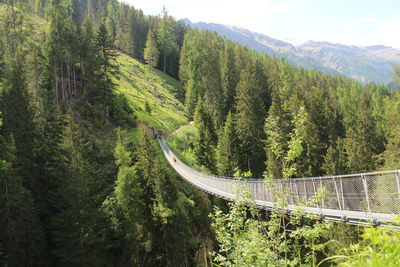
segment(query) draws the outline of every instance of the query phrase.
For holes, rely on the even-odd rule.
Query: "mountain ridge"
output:
[[[383,84],[390,84],[393,74],[392,69],[394,65],[400,65],[400,50],[382,44],[367,46],[346,45],[344,44],[309,40],[296,45],[289,42],[276,39],[264,34],[258,33],[242,27],[212,23],[199,22],[195,23],[186,18],[181,20],[190,27],[205,30],[216,31],[219,35],[243,45],[245,45],[259,52],[264,52],[271,56],[283,57],[294,65],[303,67],[307,69],[311,69],[337,76],[342,75],[359,81],[365,84],[371,82]]]

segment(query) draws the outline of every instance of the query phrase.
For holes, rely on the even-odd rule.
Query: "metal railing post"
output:
[[[280,185],[280,193],[282,198],[285,198],[285,202],[286,200],[286,198],[282,181],[281,179],[279,183]]]
[[[336,179],[334,176],[333,179],[335,187],[337,198],[337,199],[339,206],[340,211],[342,212],[342,217],[343,215],[343,208],[342,210],[340,199],[338,190],[337,186]]]
[[[297,185],[297,179],[295,182],[296,193],[298,202],[296,203],[299,204],[300,203],[300,199],[298,190]]]
[[[365,175],[363,174],[361,175],[362,177],[364,188],[366,200],[367,202],[368,212],[370,215],[370,216],[372,215],[371,212],[370,199],[369,198],[368,187]],[[371,218],[372,220],[372,217]]]
[[[307,190],[306,186],[306,182],[304,178],[303,177],[303,182],[305,193],[305,200],[307,203],[308,199]]]
[[[341,194],[342,200],[342,206],[344,210],[345,208],[344,196],[343,183],[343,177],[340,177]]]
[[[314,197],[315,197],[317,192],[315,184],[315,181],[313,177],[312,180],[312,181],[314,193]],[[317,208],[319,208],[319,204],[318,203],[319,201],[316,202]]]
[[[292,181],[289,177],[289,185],[290,191],[289,192],[291,200],[291,203],[293,206],[294,202],[293,194],[292,185]]]
[[[322,179],[320,179],[320,185],[321,191],[323,187],[322,180]],[[323,195],[322,202],[322,207],[325,207],[324,202],[325,195],[324,197]]]

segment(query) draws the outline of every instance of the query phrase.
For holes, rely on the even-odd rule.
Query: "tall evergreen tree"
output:
[[[216,157],[218,173],[222,175],[231,177],[235,174],[235,170],[238,166],[238,158],[239,158],[237,146],[238,143],[237,138],[235,131],[235,126],[232,113],[228,113],[228,115],[224,126],[221,132],[218,142]]]
[[[36,191],[39,186],[35,176],[34,167],[35,133],[34,113],[29,102],[29,97],[27,89],[25,67],[25,59],[21,50],[15,54],[15,58],[10,60],[6,67],[3,83],[2,114],[3,116],[3,127],[2,131],[4,136],[8,139],[13,138],[15,141],[15,167],[18,168],[18,173],[24,180],[25,185],[27,185],[29,190]]]
[[[400,154],[400,103],[397,96],[391,99],[396,104],[390,104],[390,109],[387,120],[388,120],[386,128],[386,136],[387,142],[385,147],[385,151],[381,154],[384,164],[384,168],[389,170],[390,169],[400,169],[400,161],[399,163]]]
[[[220,51],[222,46],[220,40],[216,37],[215,33],[206,32],[204,35],[205,47],[207,54],[203,56],[204,58],[204,66],[202,66],[201,77],[201,85],[204,91],[204,106],[207,112],[210,116],[217,131],[223,125],[224,121],[224,98],[223,91],[221,85]]]
[[[97,73],[98,65],[98,57],[96,44],[94,31],[92,22],[88,19],[86,19],[83,24],[82,32],[80,38],[80,47],[79,45],[80,58],[82,65],[83,94],[87,103],[95,104],[98,97],[98,85],[99,81]]]
[[[189,31],[185,36],[184,44],[182,50],[181,60],[180,65],[180,77],[184,83],[186,92],[185,95],[185,107],[189,118],[193,118],[193,117],[199,97],[204,96],[204,89],[201,82],[203,69],[208,67],[204,63],[204,57],[202,56],[204,52],[204,45],[201,39],[199,32],[193,31],[194,32]]]
[[[145,207],[144,211],[145,225],[144,232],[147,240],[152,246],[151,257],[147,257],[144,263],[146,265],[154,265],[156,258],[161,257],[164,263],[168,262],[174,256],[168,253],[172,248],[168,240],[172,237],[170,233],[170,229],[173,219],[173,204],[177,197],[174,185],[170,178],[164,162],[162,161],[157,153],[155,145],[146,127],[142,125],[140,131],[140,140],[137,149],[137,161],[136,165],[140,179],[144,194],[144,201]]]
[[[0,264],[3,266],[40,266],[46,263],[46,251],[44,251],[42,230],[40,229],[38,219],[31,193],[25,188],[23,177],[21,177],[13,166],[15,147],[14,142],[8,142],[7,153],[8,161],[0,158],[0,228]],[[3,149],[2,153],[4,157],[5,152]]]
[[[116,56],[114,49],[114,45],[104,24],[101,24],[98,30],[96,38],[96,46],[98,50],[98,68],[99,82],[98,84],[99,88],[97,89],[100,103],[104,105],[106,110],[105,114],[107,119],[110,117],[110,107],[113,102],[113,88],[114,84],[111,78],[116,72],[116,67],[113,62]]]
[[[264,156],[262,140],[264,139],[264,135],[263,128],[266,111],[262,95],[263,87],[264,83],[262,79],[262,75],[259,70],[255,62],[251,62],[242,70],[238,84],[236,89],[237,93],[236,100],[236,108],[237,113],[235,117],[236,129],[239,141],[240,155],[240,168],[243,170],[251,170],[252,173],[256,175],[261,175],[264,165],[265,156]]]
[[[223,90],[224,102],[224,115],[233,109],[236,92],[235,91],[239,76],[236,69],[235,55],[231,44],[227,43],[229,44],[225,44],[225,48],[222,53],[221,60],[221,85]]]
[[[47,77],[48,83],[46,86],[53,98],[54,103],[58,108],[68,106],[72,103],[72,92],[76,90],[76,84],[72,82],[72,76],[76,75],[76,70],[75,65],[77,53],[76,46],[77,45],[72,22],[63,0],[54,0],[49,9],[48,14],[49,24],[46,43],[47,71]]]
[[[143,221],[144,223],[143,211],[144,213],[144,198],[142,186],[139,181],[140,181],[136,168],[133,164],[133,157],[126,147],[126,139],[120,129],[117,130],[117,140],[115,148],[115,157],[118,168],[118,174],[114,190],[113,198],[107,199],[103,204],[103,209],[108,211],[111,219],[110,222],[113,228],[119,233],[122,240],[118,243],[121,254],[117,260],[119,265],[130,266],[135,266],[140,265],[141,261],[142,255],[146,253],[146,249],[143,245],[145,238]]]
[[[3,111],[7,114],[7,119],[4,126],[9,128],[6,130],[3,129],[3,123],[2,112],[0,112],[0,215],[0,265],[9,266],[39,266],[46,263],[46,253],[43,241],[43,232],[40,226],[34,200],[31,193],[26,186],[34,183],[34,176],[26,176],[28,170],[22,168],[28,164],[26,156],[27,152],[32,156],[31,151],[18,152],[19,160],[17,157],[17,149],[14,136],[14,133],[18,136],[19,140],[23,141],[21,134],[19,129],[9,121],[12,116],[8,109],[11,103],[3,103],[6,107]],[[11,93],[7,87],[16,82],[11,78],[17,73],[11,74],[18,70],[17,66],[9,66],[11,73],[5,75],[5,81],[7,93]],[[16,86],[14,89],[17,98],[23,96],[23,88]],[[24,84],[24,73],[17,72],[22,80],[22,84]],[[22,101],[22,108],[27,108],[26,102]],[[12,99],[7,96],[1,101],[8,101]],[[14,115],[20,113],[17,106]],[[23,147],[23,143],[18,145],[20,151]],[[17,62],[11,62],[12,65],[17,64]]]
[[[81,266],[85,265],[102,266],[102,261],[100,244],[100,237],[97,233],[99,220],[99,204],[94,195],[96,184],[94,177],[90,175],[90,166],[84,155],[84,144],[81,131],[79,126],[74,120],[70,110],[67,120],[67,125],[64,132],[63,149],[66,151],[65,160],[67,167],[64,177],[59,177],[58,186],[56,206],[60,212],[53,219],[54,243],[57,245],[53,252],[57,257],[60,263],[66,265],[77,265]]]
[[[269,113],[265,123],[264,129],[266,134],[265,146],[266,158],[267,158],[266,165],[266,170],[269,177],[276,178],[282,178],[284,156],[287,150],[287,144],[290,139],[290,132],[292,127],[290,115],[288,111],[283,108],[286,106],[277,93],[274,94],[272,104],[269,110]]]
[[[196,137],[194,142],[196,155],[201,165],[202,165],[212,172],[215,171],[215,161],[214,148],[215,140],[213,123],[209,115],[207,114],[203,104],[203,102],[200,98],[194,116],[194,124],[196,128]]]
[[[117,26],[116,24],[117,10],[118,2],[114,0],[109,0],[107,6],[107,15],[105,23],[106,25],[107,31],[108,31],[110,35],[112,40],[115,40],[117,32],[116,31]]]
[[[359,132],[351,128],[346,131],[346,136],[344,140],[347,158],[347,166],[350,172],[364,172],[373,170],[375,165],[374,158],[373,159],[374,154],[366,141],[364,136]]]
[[[150,70],[152,70],[152,68],[157,66],[158,62],[159,54],[159,50],[158,50],[156,41],[155,36],[152,30],[151,29],[148,33],[146,44],[146,46],[144,50],[144,59],[149,66],[150,66]]]
[[[297,126],[295,123],[295,132],[297,127],[301,127],[299,129],[299,136],[301,133],[302,146],[303,150],[301,156],[296,160],[297,176],[306,177],[314,176],[318,176],[322,175],[321,168],[323,162],[323,158],[325,151],[325,145],[320,137],[320,133],[318,127],[312,120],[311,116],[308,112],[308,110],[305,110],[304,115],[304,124],[301,126]],[[301,108],[297,116],[302,117]]]
[[[322,167],[321,167],[324,171],[326,175],[338,175],[347,173],[347,165],[346,152],[345,154],[343,139],[338,139],[336,143],[329,146],[326,153]]]
[[[365,92],[359,96],[359,104],[358,109],[355,115],[355,123],[353,127],[349,127],[346,131],[345,146],[348,161],[347,165],[350,172],[356,172],[369,171],[374,169],[376,165],[376,156],[383,151],[383,142],[376,130],[376,125],[371,115],[370,102]]]
[[[176,37],[174,33],[173,23],[174,21],[172,17],[168,15],[167,11],[164,6],[162,13],[162,16],[159,27],[158,32],[158,38],[161,55],[160,59],[162,60],[162,68],[163,72],[167,73],[167,61],[169,58],[172,52],[177,49]]]

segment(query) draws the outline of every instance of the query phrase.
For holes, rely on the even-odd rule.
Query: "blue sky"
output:
[[[363,46],[382,44],[400,49],[400,0],[245,0],[124,0],[137,8],[142,9],[146,14],[155,15],[160,13],[164,5],[168,12],[177,19],[187,18],[194,22],[202,21],[226,24],[246,28],[250,30],[265,34],[271,37],[296,43],[308,40],[322,41]]]

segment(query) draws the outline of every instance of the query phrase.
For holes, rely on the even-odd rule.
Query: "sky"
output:
[[[400,49],[400,0],[123,0],[138,9],[142,9],[146,15],[159,15],[165,5],[169,14],[178,19],[187,18],[194,22],[211,22],[246,28],[253,31],[267,35],[273,38],[288,41],[296,44],[307,40],[322,41],[352,45],[364,46],[377,45],[385,45]]]

